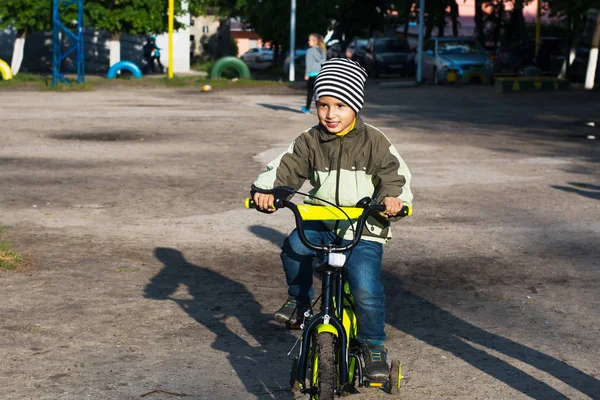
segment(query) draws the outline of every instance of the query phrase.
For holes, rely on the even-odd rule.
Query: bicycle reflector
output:
[[[346,255],[341,253],[330,253],[328,257],[328,261],[331,266],[338,267],[343,267],[346,261]]]

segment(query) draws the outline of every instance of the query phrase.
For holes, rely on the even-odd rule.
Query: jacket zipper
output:
[[[340,145],[339,154],[337,162],[336,186],[336,205],[340,206],[339,191],[340,182],[341,166],[341,161],[343,149],[343,146],[344,136],[340,137]],[[335,224],[334,229],[334,233],[337,234],[338,232],[340,221],[336,221]]]
[[[339,191],[340,182],[341,164],[341,160],[342,156],[344,136],[340,137],[340,146],[338,159],[337,164],[336,188],[336,205],[340,206]]]

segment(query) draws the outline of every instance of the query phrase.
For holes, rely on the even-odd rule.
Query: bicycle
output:
[[[388,380],[384,382],[370,381],[363,376],[364,361],[359,350],[360,343],[356,340],[357,326],[353,298],[346,280],[345,266],[347,258],[344,253],[352,250],[360,240],[367,218],[371,215],[386,211],[384,205],[374,204],[371,198],[367,197],[360,200],[355,207],[341,207],[325,201],[329,206],[318,206],[305,204],[297,205],[290,201],[295,194],[308,195],[287,187],[279,187],[263,192],[273,194],[275,208],[288,208],[293,212],[300,240],[303,244],[317,253],[318,264],[315,271],[321,274],[322,284],[320,310],[316,315],[312,313],[317,300],[304,313],[304,319],[300,326],[301,331],[299,354],[293,361],[290,377],[291,390],[310,395],[310,399],[329,400],[338,395],[357,392],[356,386],[361,387],[377,387],[398,395],[403,377],[400,362],[392,360]],[[352,241],[346,245],[316,245],[309,242],[304,233],[304,220],[349,220],[354,233]],[[412,215],[412,207],[405,205],[396,216],[403,217]],[[253,200],[248,198],[246,202],[246,208],[257,208]]]

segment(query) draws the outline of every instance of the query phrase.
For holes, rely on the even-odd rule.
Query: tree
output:
[[[512,12],[511,10],[510,14],[509,19],[506,26],[505,39],[505,43],[509,45],[520,41],[528,38],[528,34],[525,23],[523,12],[524,7],[531,1],[525,0],[514,0]]]
[[[248,24],[264,41],[271,42],[274,49],[289,50],[291,4],[289,0],[241,0],[244,12],[244,19]],[[330,27],[332,16],[333,3],[319,0],[298,0],[296,11],[296,47],[304,47],[308,36],[312,33],[317,33],[324,35]]]
[[[383,33],[388,14],[387,13],[391,6],[392,2],[385,0],[372,0],[368,1],[362,0],[337,0],[333,10],[333,18],[340,27],[346,38],[350,40],[355,36],[365,36],[370,37],[377,33]]]
[[[121,33],[136,34],[160,34],[168,31],[168,2],[164,0],[86,0],[84,9],[86,25],[92,26],[97,29],[105,30],[111,33],[110,61],[111,65],[120,60],[120,37]],[[182,0],[175,0],[175,15],[179,16],[186,12],[182,7]],[[183,26],[175,20],[175,30]]]
[[[0,28],[5,28],[11,25],[17,32],[17,37],[15,41],[11,63],[11,68],[14,74],[18,73],[21,65],[26,36],[28,32],[42,31],[51,29],[52,25],[52,2],[45,0],[5,0],[0,10]]]

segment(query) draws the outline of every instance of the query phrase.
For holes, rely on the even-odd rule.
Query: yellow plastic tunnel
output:
[[[9,80],[13,78],[13,74],[11,69],[9,65],[4,61],[0,58],[0,73],[2,76],[3,80]]]

